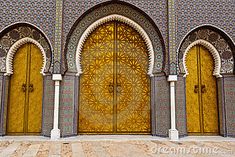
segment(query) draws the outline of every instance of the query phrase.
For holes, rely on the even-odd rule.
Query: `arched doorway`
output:
[[[187,122],[187,129],[189,135],[219,135],[219,130],[217,98],[217,88],[216,79],[213,75],[214,65],[213,57],[207,49],[199,45],[195,45],[197,46],[192,47],[188,53],[186,57],[186,65],[188,70],[188,74],[186,78],[186,100]]]
[[[146,134],[144,133],[150,134],[150,80],[148,74],[147,76],[149,61],[146,44],[138,32],[131,27],[121,22],[113,21],[104,24],[95,29],[85,42],[81,56],[81,64],[83,72],[80,76],[79,108],[78,133],[113,134]]]
[[[10,79],[9,96],[8,103],[7,126],[7,134],[10,135],[12,134],[17,135],[22,135],[39,134],[41,131],[42,109],[42,104],[43,78],[40,73],[43,66],[43,58],[40,49],[35,45],[31,43],[27,43],[20,47],[15,54],[13,62],[13,68],[14,72]]]

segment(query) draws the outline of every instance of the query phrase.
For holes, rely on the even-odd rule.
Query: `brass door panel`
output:
[[[117,23],[117,73],[116,77],[117,93],[117,132],[138,132],[136,133],[146,132],[144,133],[150,132],[150,98],[149,79],[147,75],[148,61],[148,54],[146,45],[144,41],[140,35],[132,28],[123,23]]]
[[[28,93],[29,98],[28,109],[28,132],[31,133],[39,133],[41,132],[42,114],[42,104],[43,78],[41,74],[40,73],[42,67],[43,61],[42,55],[40,49],[38,48],[33,44],[31,44],[31,51],[29,75]]]
[[[148,60],[147,49],[143,40],[139,34],[132,28],[120,22],[108,22],[99,27],[90,35],[85,43],[81,57],[81,63],[83,71],[80,80],[80,96],[78,133],[101,133],[111,134],[134,133],[150,133],[150,100],[149,79],[147,75]]]
[[[42,58],[40,50],[36,46],[32,44],[24,44],[16,53],[13,62],[13,66],[14,72],[10,79],[9,98],[8,110],[7,121],[7,134],[37,134],[41,132],[42,96],[42,76],[40,73],[42,65]]]
[[[187,119],[187,125],[188,133],[193,135],[214,134],[218,134],[218,121],[217,98],[217,93],[216,80],[213,74],[213,70],[214,66],[213,59],[211,55],[208,50],[201,46],[194,46],[190,51],[187,56],[186,61],[186,65],[188,69],[189,74],[186,78],[186,97]]]
[[[201,80],[202,102],[203,122],[203,128],[205,133],[215,133],[217,134],[219,132],[218,127],[218,117],[217,98],[217,90],[216,79],[213,75],[214,65],[213,59],[210,53],[204,47],[200,47],[200,51],[201,75]]]
[[[15,74],[11,75],[9,93],[8,116],[7,114],[7,130],[8,134],[11,133],[23,133],[24,131],[24,121],[25,109],[26,93],[22,91],[24,87],[24,84],[26,88],[26,83],[27,63],[27,53],[24,53],[28,51],[28,45],[23,45],[16,53],[14,57],[13,64],[14,73]]]

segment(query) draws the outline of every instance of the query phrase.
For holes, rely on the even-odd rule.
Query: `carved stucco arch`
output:
[[[43,65],[41,69],[41,74],[44,75],[44,70],[46,66],[46,54],[43,48],[40,43],[39,43],[35,40],[31,38],[27,37],[23,38],[14,43],[9,50],[7,54],[6,61],[6,71],[5,75],[9,75],[13,74],[13,61],[14,55],[21,46],[27,43],[32,43],[36,45],[40,50],[42,54],[43,58]]]
[[[80,62],[81,58],[80,58],[83,47],[84,44],[89,35],[98,27],[103,24],[110,21],[116,20],[127,24],[133,28],[141,35],[147,46],[149,58],[149,62],[148,75],[153,76],[154,57],[154,52],[152,43],[149,37],[143,28],[138,24],[132,20],[124,16],[116,14],[111,14],[113,15],[109,15],[98,20],[91,24],[84,32],[79,40],[78,45],[76,51],[76,59],[77,75],[79,76],[82,72],[81,64]]]
[[[221,63],[221,59],[219,53],[216,49],[212,44],[205,40],[199,39],[201,40],[197,40],[192,43],[187,47],[183,56],[183,65],[185,73],[184,77],[185,77],[189,74],[187,69],[186,62],[187,54],[188,54],[190,49],[194,46],[199,45],[201,45],[208,49],[211,54],[212,54],[214,62],[214,68],[213,75],[217,77],[223,77],[220,75]]]

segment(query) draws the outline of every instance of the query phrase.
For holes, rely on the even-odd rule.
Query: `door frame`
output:
[[[115,21],[119,21],[124,23],[128,25],[138,32],[143,39],[147,47],[148,56],[149,60],[148,73],[150,82],[149,86],[150,90],[150,117],[150,133],[154,135],[156,134],[155,131],[156,131],[155,126],[156,128],[155,121],[155,117],[156,111],[154,110],[153,112],[153,108],[155,109],[154,99],[154,95],[152,94],[154,91],[154,87],[151,85],[154,84],[154,74],[153,70],[154,70],[155,57],[153,45],[150,38],[146,32],[139,24],[132,20],[124,16],[117,14],[112,14],[99,19],[90,25],[83,33],[80,39],[79,40],[76,51],[76,63],[77,71],[76,75],[78,78],[78,84],[80,84],[80,75],[82,74],[81,59],[81,55],[83,47],[84,44],[89,35],[97,28],[101,25],[107,22]],[[79,105],[79,101],[80,87],[77,91],[78,101],[78,106]],[[79,121],[79,113],[77,113],[77,124]],[[79,106],[77,108],[79,110]],[[77,129],[77,133],[78,135],[78,131]],[[76,111],[79,112],[78,110]]]
[[[45,78],[48,74],[45,73],[47,59],[46,57],[46,53],[44,49],[41,44],[37,41],[31,38],[27,37],[26,37],[17,41],[12,45],[7,54],[6,59],[6,72],[0,74],[1,81],[3,82],[2,87],[2,95],[1,102],[2,100],[1,111],[1,133],[2,135],[6,135],[7,131],[7,123],[8,105],[9,91],[11,75],[14,73],[13,64],[14,55],[22,45],[29,43],[31,43],[35,45],[35,46],[39,48],[41,53],[43,62],[42,67],[40,72],[43,78],[42,83],[43,87],[42,92],[42,123],[41,125],[43,129],[43,111],[44,103],[43,99],[44,95],[44,80]],[[17,135],[25,135],[20,133],[18,134],[14,134]],[[42,129],[41,131],[40,135],[42,133]],[[30,133],[27,135],[31,135]],[[36,134],[31,134],[34,135]]]
[[[79,105],[80,101],[78,101],[78,116],[77,120],[78,124],[77,128],[77,132],[79,135],[82,134],[151,134],[152,123],[151,114],[151,87],[152,89],[151,82],[151,78],[152,74],[150,74],[151,70],[150,72],[151,61],[148,60],[148,65],[149,67],[146,73],[146,77],[147,77],[149,82],[148,86],[149,92],[149,110],[150,122],[149,120],[150,131],[148,132],[142,132],[144,133],[138,132],[115,132],[111,133],[107,132],[101,133],[103,132],[94,132],[89,133],[85,132],[79,132]],[[101,26],[103,24],[110,22],[118,22],[122,23],[136,31],[136,29],[128,24],[120,21],[118,20],[113,19],[113,20],[108,21],[101,23],[97,26],[94,28],[97,28]],[[143,41],[146,47],[146,51],[148,56],[147,57],[149,60],[149,55],[148,50],[149,52],[148,45],[147,47],[146,42],[140,33],[137,31],[138,34],[142,37],[142,41]],[[91,29],[93,30],[88,34],[87,35],[86,39],[81,43],[84,44],[86,40],[89,36],[89,35],[93,35],[92,34],[95,29]],[[79,76],[79,80],[78,80],[80,83],[80,75],[82,74],[81,65],[80,66],[80,73],[76,74]],[[80,64],[80,59],[82,55],[81,52],[82,54],[83,45],[80,53],[79,51],[79,62]],[[80,87],[79,85],[78,92],[78,100],[80,100]],[[113,74],[114,75],[115,71]]]
[[[186,65],[186,61],[187,55],[191,49],[192,48],[195,46],[199,45],[204,47],[208,50],[212,57],[214,62],[214,66],[213,75],[214,76],[216,77],[216,81],[217,101],[218,123],[219,135],[221,134],[220,125],[223,125],[219,122],[222,120],[220,120],[222,115],[221,110],[221,105],[222,103],[220,99],[219,100],[220,96],[221,92],[219,92],[223,89],[219,88],[221,83],[220,80],[222,77],[221,73],[220,75],[221,63],[221,59],[219,53],[216,49],[212,44],[205,40],[200,39],[193,42],[187,47],[183,56],[183,66],[185,73],[183,77],[185,78],[185,92],[186,90],[186,86],[187,86],[186,82],[186,78],[189,73]],[[186,99],[186,91],[185,94],[185,105],[187,108]],[[187,112],[186,114],[186,129],[187,127]],[[186,132],[187,135],[190,133]],[[192,135],[194,134],[189,134]],[[205,135],[207,134],[202,134]],[[210,135],[209,133],[208,135]]]

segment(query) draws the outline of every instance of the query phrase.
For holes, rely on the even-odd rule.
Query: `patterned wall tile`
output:
[[[42,131],[42,135],[46,136],[50,136],[50,133],[53,127],[54,108],[54,81],[53,81],[51,76],[45,76],[44,79],[44,84],[43,107],[43,114]]]
[[[156,135],[161,136],[168,136],[168,131],[170,128],[170,102],[169,87],[169,83],[166,78],[166,76],[162,75],[164,76],[155,76],[155,103],[156,125]]]
[[[65,38],[71,29],[71,28],[77,19],[84,13],[89,9],[100,3],[107,1],[109,0],[64,0],[63,19],[63,32],[64,38]]]
[[[50,40],[52,44],[54,44],[54,40],[55,16],[55,0],[26,0],[28,1],[22,0],[0,0],[0,8],[1,6],[0,13],[0,30],[16,22],[28,22],[35,25],[41,29],[47,35]]]
[[[0,89],[2,94],[1,98],[1,102],[0,106],[1,104],[0,116],[1,120],[0,121],[1,122],[0,129],[0,135],[4,135],[6,134],[6,130],[7,116],[7,112],[8,98],[9,82],[9,78],[10,77],[6,76],[1,75],[1,80],[2,85],[0,86],[5,87]]]
[[[235,41],[235,29],[234,25],[235,9],[234,10],[235,6],[234,0],[177,0],[177,8],[176,6],[177,14],[177,42],[178,44],[189,31],[197,26],[204,24],[211,24],[216,26],[222,29],[228,33],[231,38]]]
[[[168,39],[168,35],[167,12],[167,0],[157,0],[159,1],[153,0],[123,0],[123,1],[131,4],[135,6],[143,11],[153,20],[160,31],[162,35],[166,45],[167,48],[168,46],[168,42],[167,44]]]
[[[60,122],[59,127],[61,131],[61,135],[64,137],[65,136],[70,136],[76,134],[75,132],[74,134],[74,127],[78,126],[73,123],[76,122],[77,122],[77,114],[76,112],[77,104],[75,104],[75,91],[77,88],[75,85],[75,83],[74,76],[65,76],[64,75],[63,80],[61,83],[61,88],[60,107]]]
[[[233,73],[234,69],[234,60],[232,47],[225,38],[220,35],[219,33],[208,28],[202,27],[202,28],[194,30],[186,37],[181,46],[179,50],[179,55],[178,53],[179,61],[179,72],[181,73],[185,73],[185,70],[183,66],[183,58],[185,51],[190,44],[197,40],[201,39],[207,41],[215,47],[219,54],[221,59],[221,69],[220,71],[222,74],[227,73]]]
[[[169,43],[169,60],[170,66],[169,68],[170,74],[177,74],[177,61],[176,44],[176,25],[175,8],[175,1],[173,0],[168,0],[168,29],[168,33],[169,39],[168,37]]]
[[[185,78],[179,75],[178,80],[176,83],[176,128],[178,129],[180,137],[181,136],[183,136],[187,134],[186,121],[186,108],[185,91]]]
[[[227,134],[229,136],[235,136],[235,76],[233,75],[234,76],[226,77],[224,79],[224,86],[225,104],[226,122]]]
[[[76,65],[76,52],[78,43],[83,33],[86,29],[89,26],[94,22],[103,17],[113,14],[119,14],[123,16],[125,16],[131,19],[143,27],[148,35],[151,41],[152,41],[155,60],[153,71],[153,73],[162,72],[162,68],[164,67],[164,59],[167,58],[167,53],[164,53],[165,49],[165,48],[162,43],[162,39],[159,35],[159,34],[155,29],[153,25],[141,14],[128,6],[120,4],[109,4],[102,7],[98,8],[94,10],[89,14],[85,16],[82,20],[80,20],[74,29],[70,37],[66,46],[66,60],[67,58],[68,71],[76,73],[77,72]],[[65,69],[65,65],[63,65]]]
[[[47,39],[45,37],[42,33],[33,27],[32,27],[29,25],[23,25],[25,26],[19,25],[17,25],[13,27],[15,28],[10,30],[4,34],[0,34],[2,35],[0,38],[0,72],[6,72],[6,60],[7,54],[12,46],[16,42],[21,39],[28,37],[33,39],[37,41],[43,48],[46,54],[46,66],[44,70],[45,73],[50,71],[51,65],[52,51]]]

